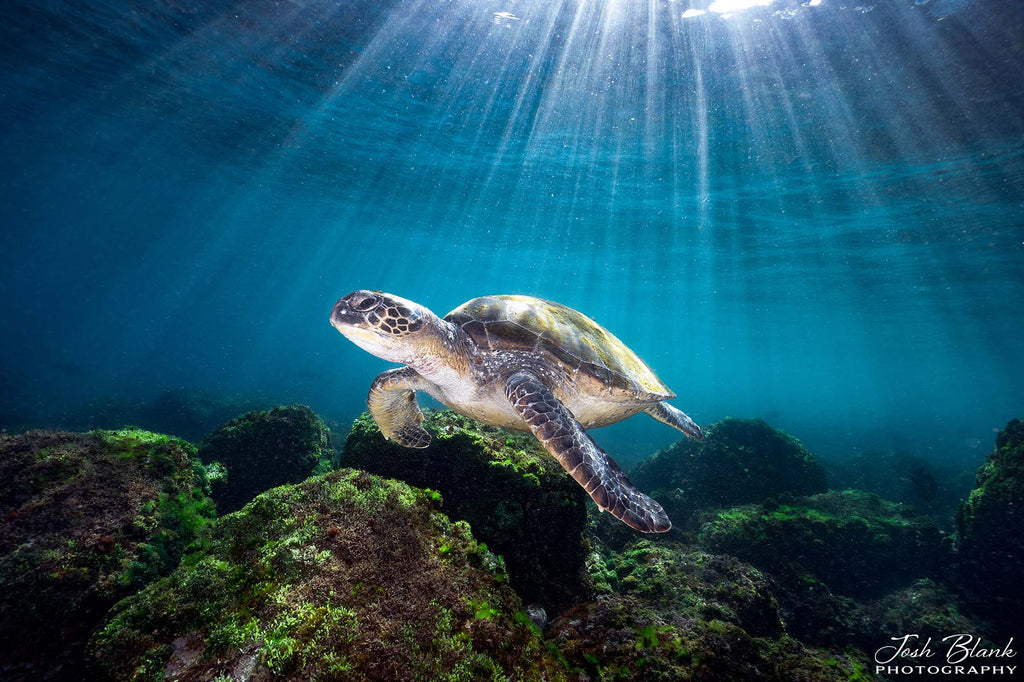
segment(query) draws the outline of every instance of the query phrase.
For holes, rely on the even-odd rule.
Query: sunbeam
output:
[[[902,636],[935,642],[977,632],[981,677],[1008,663],[1019,617],[1024,391],[1024,15],[1019,0],[71,0],[7,0],[0,26],[0,321],[0,676],[9,680],[138,679],[856,679],[950,676],[923,653],[906,651],[898,671],[869,664]]]
[[[1021,298],[1019,264],[1022,175],[1020,53],[1013,45],[1020,17],[977,2],[885,3],[616,0],[521,0],[490,6],[473,1],[213,3],[197,8],[137,1],[132,19],[115,4],[16,5],[4,30],[16,48],[0,57],[8,98],[3,146],[13,163],[3,182],[10,213],[39,228],[8,230],[5,244],[20,264],[6,278],[11,320],[28,329],[44,323],[28,302],[42,296],[70,306],[82,255],[113,254],[125,266],[84,279],[84,295],[94,309],[87,353],[50,332],[41,348],[57,357],[85,355],[96,382],[79,388],[83,395],[132,375],[143,389],[170,371],[182,382],[259,385],[264,371],[286,386],[290,372],[332,377],[326,339],[304,331],[339,292],[366,286],[408,293],[441,310],[483,293],[515,292],[554,298],[591,314],[705,400],[708,416],[773,409],[796,423],[813,412],[812,438],[827,439],[829,424],[854,411],[875,416],[900,411],[934,424],[962,412],[975,429],[991,427],[993,407],[964,404],[948,386],[984,375],[986,394],[1007,399],[1020,377],[992,370],[1020,353],[1011,310]],[[102,319],[130,316],[132,328],[165,342],[139,345],[132,335],[109,339]],[[325,392],[311,398],[347,415],[360,410],[361,396],[337,401]],[[921,389],[883,400],[894,376]],[[17,364],[30,367],[34,353],[22,349]],[[916,352],[901,339],[920,338]]]

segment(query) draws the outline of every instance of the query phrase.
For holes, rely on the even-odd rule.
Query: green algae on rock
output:
[[[837,490],[852,489],[875,493],[884,499],[910,505],[920,514],[930,516],[943,530],[952,530],[954,513],[962,499],[974,485],[974,472],[963,467],[960,462],[947,461],[896,449],[869,449],[834,459],[818,457],[827,473],[830,487]]]
[[[435,509],[439,494],[351,469],[344,469],[294,485],[283,486],[262,494],[238,512],[219,518],[206,551],[191,556],[173,574],[118,604],[108,622],[91,642],[98,664],[114,679],[151,679],[204,680],[230,677],[251,679],[448,680],[562,679],[562,671],[519,606],[499,559],[473,538],[466,523],[452,521]]]
[[[943,637],[958,633],[980,633],[979,624],[970,617],[957,595],[941,583],[928,578],[921,578],[876,600],[857,605],[849,620],[854,630],[845,640],[860,644],[866,651],[875,648],[881,643],[888,643],[893,633],[906,634],[913,633],[918,635],[920,642],[930,638],[939,643]]]
[[[669,610],[693,620],[720,620],[736,624],[751,634],[768,636],[780,634],[783,626],[778,613],[778,606],[770,590],[767,578],[755,568],[727,555],[713,555],[698,549],[676,544],[656,544],[646,539],[634,543],[621,552],[603,555],[604,568],[591,561],[591,571],[604,574],[606,581],[603,592],[635,596],[660,609]]]
[[[368,413],[355,420],[341,456],[341,464],[405,481],[411,485],[438,490],[443,496],[446,515],[470,523],[474,535],[503,557],[513,586],[527,603],[538,603],[552,614],[586,597],[589,589],[585,579],[586,550],[582,539],[587,520],[587,496],[530,434],[488,427],[449,411],[427,411],[424,426],[433,434],[433,442],[426,450],[405,448],[384,439]]]
[[[86,434],[36,431],[16,436],[0,436],[0,512],[6,520],[0,527],[0,641],[0,666],[6,679],[82,679],[84,643],[112,605],[147,582],[174,569],[183,553],[202,536],[215,508],[205,493],[206,479],[191,443],[131,428],[116,431],[97,431]]]
[[[862,675],[866,658],[859,652],[836,654],[807,647],[785,633],[767,578],[756,569],[733,558],[711,554],[678,544],[641,540],[619,552],[591,558],[590,568],[601,593],[596,600],[571,608],[551,624],[548,637],[573,667],[583,670],[589,679],[612,680],[823,680],[868,679]]]
[[[241,414],[257,409],[264,410],[274,406],[274,401],[259,395],[246,395],[235,392],[223,393],[204,389],[179,387],[165,389],[151,396],[142,398],[104,397],[94,399],[84,405],[70,409],[61,416],[60,425],[65,430],[78,431],[118,428],[126,424],[132,424],[153,432],[171,435],[196,443],[211,433],[214,429]]]
[[[807,495],[826,491],[826,482],[824,470],[798,440],[758,419],[726,418],[709,426],[702,441],[683,439],[638,464],[629,474],[636,486],[653,491],[652,496],[660,500],[678,526],[684,526],[691,513],[697,509],[753,503],[782,494]]]
[[[322,462],[329,462],[333,454],[329,431],[317,415],[308,407],[301,405],[277,406],[267,411],[252,411],[221,426],[199,444],[199,457],[206,464],[218,462],[227,469],[226,481],[212,489],[219,513],[224,514],[239,509],[261,492],[282,484],[299,482],[310,476]]]
[[[942,535],[934,523],[901,506],[857,490],[827,493],[780,502],[741,506],[705,513],[698,541],[712,551],[732,554],[776,576],[797,576],[806,581],[820,581],[836,592],[856,598],[871,598],[910,583],[913,579],[933,575],[940,571],[949,557]]]
[[[1024,589],[1021,585],[1021,577],[1024,573],[1024,419],[1013,419],[997,437],[995,447],[978,471],[976,486],[959,508],[956,517],[956,542],[960,587],[972,604],[998,627],[1012,634],[1011,627],[1019,624],[1024,604]]]
[[[806,643],[818,646],[857,646],[872,652],[897,633],[932,633],[943,636],[956,632],[979,632],[977,625],[963,614],[965,610],[955,595],[942,584],[950,557],[945,539],[930,519],[918,516],[906,508],[861,491],[846,491],[707,512],[698,540],[712,551],[730,553],[762,569],[768,576],[788,633]]]

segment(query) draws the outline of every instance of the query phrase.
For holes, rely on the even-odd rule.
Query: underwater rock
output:
[[[589,568],[599,592],[633,596],[641,599],[652,608],[682,616],[689,620],[721,620],[735,624],[754,636],[773,636],[781,634],[783,626],[767,578],[755,568],[728,555],[713,555],[698,549],[672,543],[656,544],[648,539],[634,542],[622,552],[605,553],[601,558],[591,556]]]
[[[798,440],[760,420],[726,418],[707,427],[703,441],[683,439],[638,464],[628,475],[635,485],[660,501],[679,528],[685,527],[693,511],[697,509],[755,503],[780,494],[809,495],[827,490],[824,470]]]
[[[940,634],[936,641],[949,634],[980,631],[956,596],[932,577],[945,574],[950,555],[941,532],[927,519],[869,493],[848,490],[764,505],[751,505],[707,513],[698,539],[714,551],[730,553],[766,571],[788,634],[814,646],[857,646],[869,652],[889,643],[891,637],[912,633]]]
[[[119,428],[127,424],[140,426],[150,431],[177,436],[191,442],[198,442],[219,426],[238,415],[257,409],[268,409],[275,403],[266,397],[241,395],[234,393],[220,393],[202,389],[170,388],[142,401],[115,397],[96,399],[63,415],[60,423],[62,428],[70,430],[87,430],[99,428]]]
[[[856,489],[874,493],[885,499],[910,505],[919,513],[931,516],[941,528],[951,531],[955,509],[973,485],[973,470],[960,466],[958,462],[946,462],[896,450],[868,450],[841,460],[819,458],[827,473],[832,489]]]
[[[914,578],[936,575],[950,559],[942,534],[932,522],[899,505],[885,501],[875,495],[858,491],[825,493],[784,502],[775,500],[759,505],[748,505],[704,513],[697,541],[712,551],[732,554],[775,576],[790,579],[794,577],[808,584],[822,582],[833,592],[858,599],[869,599],[910,583]]]
[[[278,406],[266,411],[252,411],[221,426],[200,443],[198,453],[201,460],[206,464],[219,463],[227,469],[226,481],[213,487],[213,496],[220,514],[238,510],[260,493],[278,485],[299,482],[310,476],[318,465],[330,470],[329,462],[333,454],[329,431],[317,415],[308,407],[302,405]]]
[[[591,557],[590,570],[601,595],[562,614],[549,626],[548,640],[558,647],[570,665],[585,672],[586,679],[645,680],[849,680],[863,673],[867,659],[856,652],[839,656],[806,647],[783,632],[783,626],[766,577],[756,569],[729,556],[718,556],[676,544],[643,540],[630,545],[624,552]]]
[[[449,517],[470,523],[474,535],[504,558],[511,583],[526,603],[536,603],[552,614],[588,597],[583,534],[587,524],[587,495],[530,434],[488,427],[449,411],[427,411],[424,426],[434,437],[427,449],[404,448],[385,439],[368,413],[355,420],[341,456],[342,465],[405,481],[414,486],[438,490],[444,498],[443,510]]]
[[[171,572],[186,549],[201,536],[214,512],[213,502],[204,494],[205,477],[192,445],[178,439],[134,429],[99,431],[86,434],[36,431],[17,436],[0,436],[0,564],[0,676],[7,680],[83,680],[84,644],[111,606],[155,578]]]
[[[219,518],[206,550],[192,556],[170,575],[117,605],[90,645],[99,666],[113,679],[358,679],[366,680],[461,679],[559,680],[565,677],[509,586],[500,560],[474,539],[466,523],[453,521],[435,509],[440,495],[356,470],[345,469],[263,493],[240,511]]]
[[[1024,573],[1024,420],[1014,419],[997,436],[995,446],[978,472],[976,487],[958,509],[956,520],[956,543],[960,588],[972,604],[999,629],[1007,630],[1019,626],[1021,613],[1024,608],[1024,588],[1021,577]]]
[[[938,581],[928,578],[921,578],[875,599],[859,600],[833,593],[826,584],[807,574],[773,575],[771,579],[773,591],[779,602],[779,610],[786,624],[787,633],[810,645],[834,647],[854,646],[870,653],[891,642],[891,638],[915,633],[924,640],[931,636],[937,642],[950,634],[983,632],[983,625],[970,617],[966,606],[955,593]]]
[[[170,433],[194,442],[199,441],[210,434],[219,426],[238,415],[255,410],[269,409],[274,404],[269,398],[257,396],[241,396],[235,393],[225,394],[199,389],[169,389],[162,392],[144,405],[142,417],[149,428],[165,433]]]
[[[874,651],[880,646],[889,644],[892,637],[908,634],[917,634],[921,642],[931,638],[937,642],[950,635],[961,633],[978,634],[981,627],[965,613],[964,605],[956,595],[941,584],[925,577],[914,581],[911,585],[896,590],[878,599],[862,604],[857,604],[845,619],[851,626],[851,632],[841,643],[853,643],[868,651]]]

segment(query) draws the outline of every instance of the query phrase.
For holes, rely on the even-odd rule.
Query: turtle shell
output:
[[[476,298],[465,303],[446,315],[444,319],[462,328],[482,351],[522,351],[544,356],[563,365],[571,373],[579,371],[596,379],[607,388],[622,390],[641,398],[664,400],[676,397],[643,361],[619,339],[588,317],[564,305],[528,296],[501,295]]]

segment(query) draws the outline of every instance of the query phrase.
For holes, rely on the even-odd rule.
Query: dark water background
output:
[[[725,416],[762,417],[802,439],[813,452],[835,458],[889,448],[973,468],[991,447],[995,431],[1024,410],[1024,12],[1017,0],[825,0],[815,6],[784,1],[730,13],[682,14],[708,4],[649,0],[206,1],[156,0],[10,2],[0,22],[0,321],[0,426],[73,424],[91,402],[146,402],[170,387],[305,403],[343,423],[362,410],[367,386],[386,365],[345,341],[326,321],[334,300],[356,288],[380,288],[428,305],[439,315],[478,294],[523,293],[558,300],[591,315],[635,349],[680,396],[674,403],[704,425]],[[677,433],[642,416],[595,434],[614,457],[629,463],[675,440]]]

